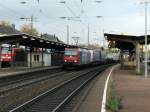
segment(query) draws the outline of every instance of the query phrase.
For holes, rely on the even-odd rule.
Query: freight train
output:
[[[80,66],[87,65],[92,63],[93,65],[93,63],[96,64],[105,64],[107,60],[106,57],[106,53],[105,51],[101,49],[91,50],[84,48],[65,48],[64,59],[64,67]]]

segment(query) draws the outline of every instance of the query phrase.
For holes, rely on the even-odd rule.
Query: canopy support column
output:
[[[13,69],[14,65],[14,62],[15,60],[13,48],[12,43],[10,46],[11,56],[10,65]]]
[[[0,68],[2,68],[2,61],[1,57],[2,51],[2,47],[0,43]]]
[[[123,50],[121,50],[120,53],[120,59],[121,67],[125,66],[123,64]]]
[[[30,47],[30,63],[29,61],[30,65],[30,68],[32,68],[32,47]]]
[[[139,73],[140,75],[141,71],[140,67],[141,69],[140,64],[140,45],[138,41],[135,46],[137,47],[135,47],[136,49],[136,71],[138,75]]]
[[[44,58],[43,60],[44,56],[43,58],[44,52],[43,54],[44,51],[42,47],[42,68],[44,65]]]

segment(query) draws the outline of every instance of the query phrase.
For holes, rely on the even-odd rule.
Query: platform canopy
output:
[[[0,35],[0,44],[8,44],[15,45],[16,43],[20,45],[31,47],[43,48],[54,49],[61,50],[65,48],[66,47],[76,48],[77,46],[65,44],[61,42],[58,42],[47,40],[37,37],[26,34],[22,33],[24,34],[16,34],[4,35]]]
[[[114,34],[104,33],[105,38],[109,41],[109,45],[107,46],[111,47],[118,48],[122,50],[124,50],[133,51],[135,47],[135,44],[138,43],[142,45],[146,44],[145,43],[145,36],[140,36],[126,35],[122,35]],[[146,36],[148,37],[148,45],[150,42],[150,35]]]

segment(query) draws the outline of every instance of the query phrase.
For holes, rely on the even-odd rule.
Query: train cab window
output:
[[[77,55],[77,51],[75,50],[66,50],[65,53],[65,55],[70,55],[74,56]]]
[[[8,48],[3,48],[2,50],[2,54],[11,54],[11,50],[7,49]]]

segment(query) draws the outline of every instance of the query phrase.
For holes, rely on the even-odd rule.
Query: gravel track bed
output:
[[[97,79],[97,77],[96,77],[88,83],[79,93],[72,98],[70,102],[68,102],[60,112],[78,112],[78,108],[80,108],[81,103],[82,105],[82,101],[84,101],[84,100],[87,96],[90,90],[91,90],[95,83]]]
[[[64,74],[68,72],[65,71],[61,72],[55,73],[48,75],[48,73],[44,74],[43,75],[43,76],[38,77],[37,75],[37,78],[33,78],[33,80],[31,77],[27,79],[29,80],[22,81],[20,81],[4,86],[5,87],[0,87],[0,95],[5,93],[8,92],[9,92],[22,87],[25,86],[31,85],[31,84],[39,82],[47,79],[50,78],[56,77],[58,75]]]
[[[61,75],[57,75],[57,76],[46,80],[41,82],[38,82],[34,84],[30,85],[20,88],[16,89],[15,91],[11,91],[4,94],[1,94],[0,97],[0,107],[5,110],[9,110],[17,106],[39,94],[57,85],[58,84],[70,79],[71,78],[78,75],[80,73],[86,72],[84,71],[78,71],[74,73],[72,72],[71,72]]]
[[[56,73],[63,71],[59,68],[57,69],[52,69],[42,70],[30,72],[28,74],[28,71],[24,73],[21,73],[16,75],[5,77],[0,78],[0,89],[6,86],[7,86],[18,83],[23,81],[35,79],[38,77],[41,77]]]
[[[33,103],[31,103],[27,106],[27,110],[24,111],[27,112],[49,112],[56,108],[66,97],[70,96],[70,94],[84,83],[91,78],[96,75],[101,71],[104,69],[104,68],[99,71],[96,71],[99,69],[95,68],[97,69],[93,69],[92,72],[89,72],[89,70],[85,72],[81,73],[80,74],[78,77],[68,82],[57,88],[53,90],[50,89],[48,93],[46,92],[47,93],[41,96],[43,97],[38,97],[38,100],[37,101],[33,101]],[[77,77],[77,75],[75,76]],[[20,112],[22,112],[21,110]]]

